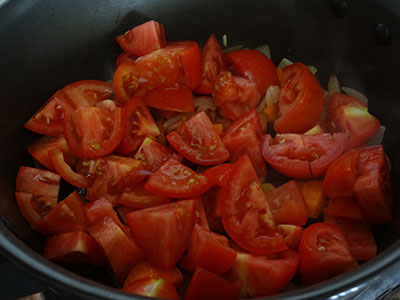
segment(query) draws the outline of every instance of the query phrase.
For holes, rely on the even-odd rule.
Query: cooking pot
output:
[[[54,91],[74,81],[85,79],[110,80],[115,69],[115,59],[121,51],[113,38],[136,25],[153,18],[166,26],[168,40],[196,40],[202,46],[211,32],[219,39],[226,33],[229,46],[242,44],[249,48],[268,43],[272,51],[272,58],[276,64],[284,57],[318,67],[318,80],[325,86],[330,75],[335,73],[343,85],[350,86],[368,95],[370,102],[370,111],[387,127],[383,144],[392,164],[391,176],[394,183],[400,178],[400,141],[398,137],[400,114],[399,84],[400,64],[400,39],[400,1],[390,0],[277,0],[273,1],[239,0],[118,0],[108,1],[80,0],[58,1],[51,0],[3,1],[0,5],[0,65],[2,69],[0,84],[1,107],[0,188],[0,249],[7,258],[46,284],[62,298],[105,299],[129,299],[136,298],[111,287],[112,282],[103,271],[87,267],[68,270],[44,259],[41,254],[44,238],[32,231],[19,212],[13,193],[15,179],[19,165],[33,165],[26,149],[28,145],[39,137],[23,128],[23,124]],[[314,286],[286,293],[270,299],[324,299],[336,295],[336,299],[354,298],[367,287],[385,278],[400,267],[400,226],[398,220],[398,201],[400,185],[394,184],[395,202],[395,222],[373,229],[380,253],[375,259],[344,275]]]

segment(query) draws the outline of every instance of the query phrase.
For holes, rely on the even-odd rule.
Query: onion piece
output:
[[[336,76],[337,75],[331,75],[328,82],[328,99],[335,93],[341,93],[340,86],[338,79]]]
[[[224,49],[223,50],[224,53],[227,53],[243,49],[244,47],[245,46],[240,44],[238,45],[237,45]]]
[[[375,133],[370,138],[365,144],[367,146],[373,146],[382,144],[383,139],[386,128],[384,125],[381,125]]]
[[[390,159],[388,155],[385,153],[385,156],[389,170],[390,172],[392,168],[392,164]]]
[[[308,66],[309,69],[314,76],[317,72],[318,71],[316,67],[314,66]]]
[[[227,47],[227,36],[225,33],[222,37],[222,42],[225,47]]]
[[[283,58],[279,64],[277,68],[283,68],[281,69],[285,68],[285,67],[290,65],[294,63],[293,62],[286,58]]]
[[[254,49],[257,50],[262,53],[270,59],[271,59],[271,55],[270,46],[269,48],[268,44],[262,44],[264,45],[260,45]]]
[[[164,121],[163,128],[163,129],[166,135],[167,134],[178,127],[187,119],[185,114],[181,113],[177,115],[176,115],[165,122]]]
[[[346,87],[342,87],[341,90],[346,94],[350,96],[358,99],[364,102],[368,107],[368,98],[363,94],[356,90],[352,88]]]
[[[201,97],[196,97],[194,100],[194,106],[195,110],[199,112],[209,110],[215,111],[217,108],[217,107],[212,98],[207,96],[199,96]]]
[[[265,96],[258,105],[256,109],[258,113],[261,113],[266,106],[270,106],[278,102],[280,97],[280,87],[276,85],[270,85],[268,89]]]

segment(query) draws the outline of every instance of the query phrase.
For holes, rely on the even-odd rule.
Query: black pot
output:
[[[0,247],[5,256],[22,268],[38,278],[62,296],[90,299],[130,299],[135,298],[106,285],[111,283],[95,270],[86,268],[74,271],[104,283],[99,283],[60,267],[44,259],[41,255],[43,237],[32,231],[19,212],[13,195],[15,179],[19,165],[32,165],[32,160],[26,152],[27,145],[39,137],[24,129],[23,124],[54,91],[72,82],[83,79],[111,79],[119,49],[113,38],[134,26],[152,18],[166,25],[168,40],[196,40],[202,45],[211,32],[219,39],[226,33],[229,45],[243,44],[250,48],[267,42],[271,47],[273,60],[278,63],[282,57],[316,66],[318,70],[317,78],[325,85],[330,74],[336,74],[343,84],[364,92],[370,98],[370,109],[387,128],[383,143],[392,163],[392,179],[395,184],[400,177],[400,142],[397,136],[400,123],[400,105],[398,92],[400,68],[399,50],[400,2],[393,0],[349,0],[345,1],[315,0],[277,0],[273,1],[239,0],[172,0],[100,1],[80,0],[58,1],[24,1],[15,0],[4,3],[0,8],[0,65],[2,69],[0,84],[0,94],[2,102],[0,131],[2,144],[0,148],[0,215]],[[386,277],[400,266],[400,228],[398,223],[394,223],[375,228],[375,235],[380,254],[375,259],[344,275],[318,285],[288,293],[271,299],[323,299],[342,292],[342,298],[352,298],[361,290]],[[395,200],[398,198],[400,186],[394,184]],[[395,221],[399,209],[396,201]]]

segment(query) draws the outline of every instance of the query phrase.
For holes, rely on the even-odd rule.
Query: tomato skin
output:
[[[173,87],[158,89],[151,91],[144,96],[144,100],[149,107],[157,108],[165,111],[184,112],[194,112],[194,99],[192,93],[190,89],[184,86],[175,86]]]
[[[203,48],[201,53],[202,57],[202,79],[199,86],[195,90],[195,92],[200,94],[211,95],[213,89],[213,85],[218,76],[221,71],[226,71],[228,68],[225,56],[224,55],[218,42],[213,34],[211,34]]]
[[[137,57],[129,54],[125,52],[121,52],[118,56],[116,61],[116,65],[117,69],[122,63],[129,61],[134,63]]]
[[[357,165],[358,174],[364,174],[370,171],[381,169],[386,172],[389,172],[389,169],[385,155],[385,153],[382,145],[376,145],[378,146],[365,147],[361,148]]]
[[[207,230],[210,230],[204,205],[202,198],[203,197],[197,197],[192,199],[196,202],[195,217],[195,224],[197,224],[203,228]]]
[[[265,194],[268,202],[272,212],[278,224],[288,224],[304,226],[308,219],[308,213],[307,208],[302,195],[296,181],[292,180]]]
[[[139,56],[145,55],[150,53],[165,46],[166,42],[165,33],[162,26],[164,26],[156,21],[152,20],[136,26],[122,35],[116,37],[116,40],[123,50],[130,55]]]
[[[179,295],[175,288],[172,284],[167,281],[163,279],[143,278],[136,281],[132,282],[128,285],[124,286],[122,290],[130,293],[137,294],[144,296],[160,298],[165,299],[179,299]]]
[[[211,272],[201,268],[197,268],[195,272],[192,277],[185,295],[185,299],[189,300],[193,300],[197,299],[201,300],[208,299],[237,299],[239,287],[225,279]]]
[[[220,137],[214,128],[206,113],[202,111],[186,121],[174,131],[170,132],[166,137],[171,146],[179,153],[186,158],[191,161],[201,165],[212,165],[221,163],[225,161],[229,158],[229,153]]]
[[[229,126],[222,135],[222,139],[229,151],[231,156],[230,161],[234,162],[238,160],[242,155],[247,154],[251,161],[256,171],[258,176],[263,177],[267,176],[267,168],[260,149],[260,142],[263,133],[258,115],[255,109],[253,109],[242,115]]]
[[[145,256],[150,263],[157,267],[164,269],[172,269],[185,252],[195,220],[195,200],[183,200],[159,206],[143,209],[127,214],[127,221],[133,235],[143,251]]]
[[[25,192],[30,193],[34,195],[43,195],[56,198],[57,199],[59,191],[60,185],[60,177],[58,174],[48,171],[40,169],[22,166],[19,169],[16,180],[16,192]]]
[[[323,183],[323,190],[326,195],[330,197],[339,197],[354,196],[354,185],[356,180],[357,170],[357,166],[359,154],[359,150],[355,149],[347,152],[342,155],[330,165],[325,175]]]
[[[239,245],[245,249],[255,253],[263,254],[274,253],[286,249],[287,247],[282,237],[276,230],[275,221],[256,174],[248,157],[245,155],[236,162],[231,175],[226,185],[221,188],[218,194],[217,201],[221,201],[221,212],[223,225],[226,231],[233,240]]]
[[[223,186],[226,184],[232,171],[234,163],[224,163],[208,169],[203,172],[202,174],[208,178],[214,185]]]
[[[123,137],[116,150],[119,155],[126,156],[130,154],[137,149],[146,137],[157,137],[160,133],[160,132],[150,112],[146,106],[143,100],[139,97],[134,97],[124,106],[123,111],[125,123],[124,125],[124,133]]]
[[[192,232],[187,255],[182,260],[180,264],[184,269],[190,272],[194,272],[197,267],[201,267],[219,275],[226,273],[231,267],[235,260],[236,252],[229,247],[229,243],[227,238],[221,235],[212,232],[203,228],[196,223]]]
[[[275,66],[271,60],[262,53],[256,50],[239,50],[228,53],[226,56],[229,61],[234,67],[235,71],[243,77],[247,79],[251,80],[255,82],[261,95],[265,94],[270,85],[278,85],[278,79]]]
[[[324,216],[329,217],[341,218],[361,221],[363,218],[363,214],[359,205],[355,197],[336,197],[329,200],[328,206],[326,209]]]
[[[301,227],[296,225],[280,224],[277,227],[279,232],[280,232],[286,243],[288,247],[296,251],[298,250],[298,247],[302,236],[305,230]]]
[[[317,122],[323,111],[323,106],[325,99],[324,91],[308,67],[301,63],[295,63],[284,68],[282,76],[280,79],[281,86],[281,90],[279,102],[279,117],[274,123],[274,130],[278,133],[303,133],[312,128]]]
[[[202,194],[210,188],[212,184],[204,175],[198,174],[192,170],[178,162],[174,159],[170,158],[154,173],[151,175],[145,184],[145,189],[151,193],[171,198],[191,198],[196,197]]]
[[[300,274],[303,285],[308,286],[331,278],[347,271],[350,265],[354,264],[354,259],[352,256],[345,238],[339,227],[333,224],[323,223],[314,223],[305,229],[299,247],[299,254],[300,258],[299,265]]]
[[[83,80],[74,82],[64,87],[62,90],[69,99],[72,105],[75,110],[82,106],[92,106],[100,102],[108,99],[112,96],[113,92],[112,85],[108,82],[97,80]]]
[[[169,198],[153,194],[146,191],[142,185],[138,185],[129,189],[129,191],[123,192],[119,198],[117,203],[124,205],[135,208],[146,208],[159,205],[165,204],[170,202],[172,200]]]

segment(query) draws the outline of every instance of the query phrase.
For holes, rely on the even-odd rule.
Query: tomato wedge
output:
[[[120,155],[126,156],[130,154],[137,149],[146,137],[157,137],[160,133],[160,132],[150,112],[147,107],[143,101],[140,97],[134,97],[124,106],[123,111],[124,115],[125,123],[124,135],[116,151]]]
[[[198,174],[172,158],[170,158],[153,174],[149,178],[145,184],[145,189],[150,192],[159,195],[171,198],[190,198],[198,196],[202,194],[210,188],[212,184],[204,175]]]
[[[147,93],[144,97],[145,102],[148,106],[166,111],[181,112],[194,112],[194,99],[192,93],[190,89],[184,86],[175,86],[173,87],[156,89]]]
[[[118,200],[118,203],[124,205],[131,207],[138,208],[146,208],[159,205],[165,204],[170,202],[172,200],[169,198],[153,194],[146,191],[142,185],[137,185],[139,186],[132,187],[128,190],[122,193]]]
[[[149,297],[153,297],[159,299],[174,299],[179,300],[179,295],[175,287],[169,282],[165,280],[160,278],[156,279],[150,278],[143,278],[136,281],[132,282],[128,285],[124,286],[122,290],[131,293]]]
[[[359,221],[363,220],[363,214],[361,209],[355,197],[337,197],[335,198],[331,198],[325,211],[324,216],[327,217],[343,218],[344,219],[359,220]]]
[[[221,164],[214,167],[208,169],[203,172],[203,175],[207,177],[214,185],[223,186],[226,184],[233,169],[234,164],[232,163],[224,163],[226,164]]]
[[[253,167],[248,157],[245,155],[237,161],[226,185],[222,187],[218,194],[218,201],[221,201],[221,212],[223,225],[226,231],[235,242],[245,249],[255,253],[265,254],[278,252],[286,249],[287,247],[281,235],[277,232],[275,220],[272,213]]]
[[[212,165],[224,162],[229,158],[229,153],[206,113],[202,111],[183,123],[180,127],[168,134],[166,138],[170,144],[176,151],[189,160],[201,165]]]
[[[122,108],[118,107],[114,101],[110,100],[105,100],[93,106],[83,106],[74,111],[70,118],[66,120],[64,131],[65,138],[70,149],[73,154],[79,157],[90,158],[97,158],[109,154],[115,150],[123,137],[125,120],[123,115]]]
[[[301,63],[295,63],[284,68],[280,79],[281,89],[279,104],[279,117],[274,123],[274,130],[278,133],[303,133],[312,128],[318,121],[324,109],[323,106],[325,99],[324,91],[308,67]]]

